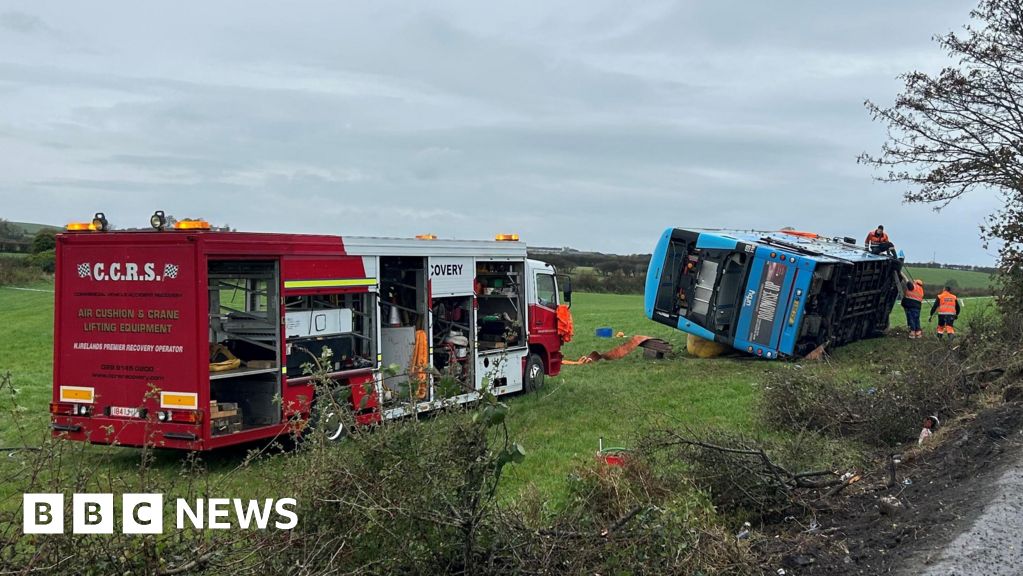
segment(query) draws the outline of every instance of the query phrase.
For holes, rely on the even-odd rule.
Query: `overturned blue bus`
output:
[[[882,334],[888,328],[889,316],[901,293],[902,269],[901,259],[891,255],[877,255],[857,246],[853,238],[827,238],[816,234],[787,230],[773,232],[717,230],[692,230],[669,228],[663,232],[651,257],[645,285],[645,313],[648,318],[683,331],[763,358],[796,357],[805,355],[821,346],[831,347]]]

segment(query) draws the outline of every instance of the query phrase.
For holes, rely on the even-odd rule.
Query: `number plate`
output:
[[[117,417],[136,418],[140,417],[140,408],[117,407],[111,407],[110,412],[111,416]]]

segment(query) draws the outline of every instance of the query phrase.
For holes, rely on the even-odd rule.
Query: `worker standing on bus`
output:
[[[947,335],[951,338],[955,336],[955,331],[953,325],[961,309],[958,299],[951,291],[950,286],[945,286],[943,291],[936,296],[930,315],[931,321],[936,312],[939,318],[938,321],[937,334],[940,339],[943,335]]]
[[[875,255],[894,250],[894,244],[890,241],[889,236],[885,233],[883,225],[878,225],[876,229],[868,233],[865,242],[865,248]]]
[[[910,339],[917,339],[923,337],[920,321],[921,310],[924,293],[923,282],[918,279],[912,282],[907,282],[902,300],[902,307],[904,308]]]

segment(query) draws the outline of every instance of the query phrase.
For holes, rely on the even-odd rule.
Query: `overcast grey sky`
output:
[[[627,2],[604,0],[489,2],[140,2],[2,1],[0,11],[0,218],[58,224],[87,218],[100,209],[119,227],[144,226],[155,208],[180,217],[199,216],[244,230],[402,236],[431,232],[444,237],[483,238],[516,231],[531,245],[562,245],[620,253],[648,252],[664,226],[768,228],[788,226],[859,237],[881,222],[911,260],[991,264],[994,254],[981,248],[977,227],[998,204],[994,195],[976,194],[937,214],[926,207],[901,204],[902,186],[873,182],[871,169],[855,164],[857,153],[879,149],[885,130],[868,119],[862,100],[890,103],[901,86],[894,76],[912,69],[936,70],[946,63],[930,36],[963,26],[975,2],[962,0]]]

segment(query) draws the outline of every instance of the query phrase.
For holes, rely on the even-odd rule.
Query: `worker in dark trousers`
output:
[[[907,282],[902,300],[902,306],[904,310],[909,331],[909,339],[915,339],[922,338],[923,334],[921,327],[920,320],[921,311],[924,294],[923,282],[918,279],[912,282]]]
[[[876,229],[868,233],[865,242],[865,248],[874,254],[881,254],[887,252],[894,253],[894,245],[884,230],[884,225],[878,225]]]
[[[945,286],[943,291],[937,295],[932,307],[929,320],[933,320],[934,313],[938,313],[938,318],[937,337],[942,338],[945,334],[951,338],[955,337],[954,322],[960,312],[961,308],[958,299],[951,291],[950,286]]]

